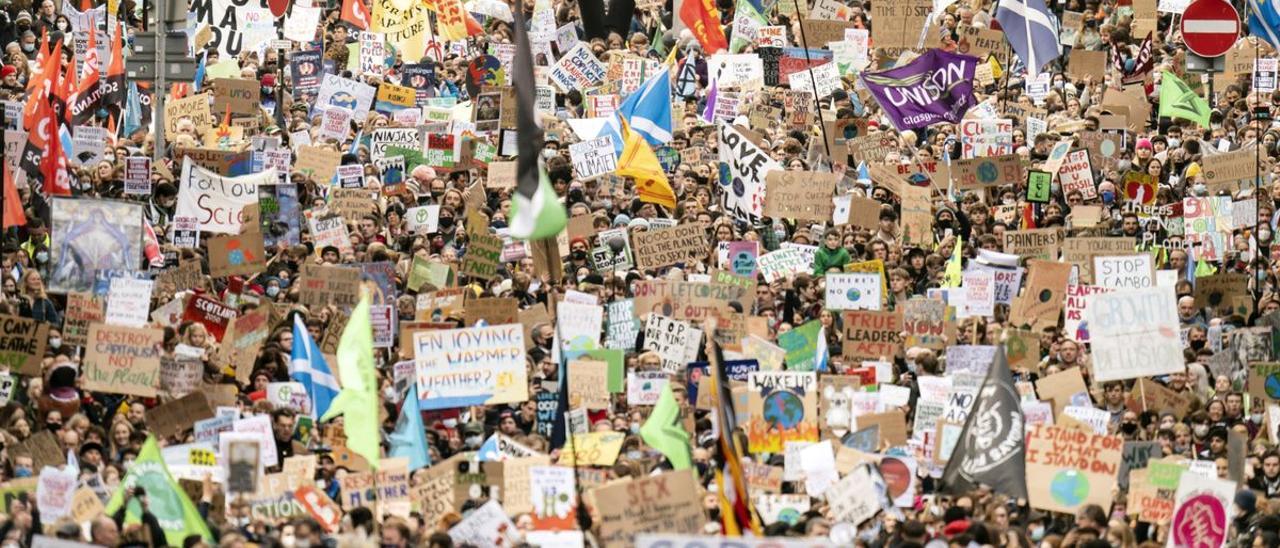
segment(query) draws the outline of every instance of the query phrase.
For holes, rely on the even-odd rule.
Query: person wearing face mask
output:
[[[483,423],[477,422],[469,422],[462,427],[462,439],[467,449],[473,451],[479,448],[483,444],[484,438],[484,427]]]

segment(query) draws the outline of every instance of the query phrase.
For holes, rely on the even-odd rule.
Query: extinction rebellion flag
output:
[[[981,61],[975,57],[931,49],[907,65],[876,73],[864,73],[861,79],[899,131],[928,127],[937,123],[957,123],[976,102],[973,93],[973,82],[976,65]]]

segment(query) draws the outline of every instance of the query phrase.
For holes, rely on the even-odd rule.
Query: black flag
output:
[[[946,491],[955,493],[969,491],[981,484],[991,487],[994,492],[1017,498],[1027,498],[1025,466],[1025,421],[1019,398],[1003,346],[998,346],[994,359],[965,423],[959,439],[945,469],[942,480]]]

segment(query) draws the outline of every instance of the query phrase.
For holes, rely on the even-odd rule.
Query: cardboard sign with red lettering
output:
[[[238,316],[235,308],[227,306],[216,300],[204,295],[196,295],[189,300],[183,315],[183,321],[194,321],[203,325],[216,340],[221,341],[231,320]]]
[[[91,391],[135,395],[146,397],[156,397],[159,384],[160,357],[164,340],[164,330],[135,328],[94,323],[90,325],[87,350],[83,364],[84,388]]]
[[[846,311],[844,317],[845,339],[843,343],[842,356],[847,360],[863,359],[870,360],[892,359],[901,349],[901,334],[903,330],[903,316],[901,311],[884,312],[872,311]]]
[[[636,534],[647,533],[694,534],[700,531],[705,520],[697,483],[691,470],[686,469],[653,476],[648,476],[625,482],[616,482],[594,489],[595,506],[599,513],[600,539],[604,546],[628,546]]]
[[[1086,504],[1097,504],[1104,508],[1110,508],[1122,458],[1124,439],[1120,436],[1105,436],[1057,425],[1041,425],[1027,433],[1026,477],[1030,503],[1033,508],[1055,512],[1074,513]]]

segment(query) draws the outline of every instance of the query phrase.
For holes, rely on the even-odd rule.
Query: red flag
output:
[[[474,17],[470,12],[464,12],[465,22],[468,36],[479,36],[485,34],[485,30]]]
[[[707,55],[711,55],[722,49],[728,48],[728,43],[720,23],[718,11],[711,0],[684,0],[679,10],[681,19],[699,42]]]
[[[9,167],[8,162],[4,162],[2,167],[3,171],[3,196],[4,200],[3,211],[3,221],[2,226],[6,229],[13,226],[25,226],[27,222],[24,210],[23,210],[20,197],[16,187],[13,174]]]
[[[37,121],[37,115],[41,104],[47,104],[49,99],[54,94],[54,86],[58,78],[58,68],[61,61],[61,52],[62,42],[58,41],[53,47],[53,53],[46,56],[41,62],[37,63],[38,72],[32,75],[27,91],[28,99],[24,106],[23,119],[23,127],[29,131]],[[43,46],[40,51],[44,53]]]
[[[371,15],[369,9],[362,0],[344,0],[341,15],[343,20],[348,22],[361,30],[367,30],[370,26]]]
[[[47,141],[48,148],[45,155],[40,161],[40,172],[42,177],[45,193],[50,196],[67,196],[71,195],[70,183],[67,171],[67,160],[59,134],[59,127],[60,121],[51,107],[45,109],[47,120],[41,125],[48,128],[48,134],[43,136]]]
[[[117,22],[115,33],[111,48],[111,56],[105,78],[101,83],[102,99],[105,104],[122,106],[126,100],[124,62],[122,53],[123,31],[122,26]]]
[[[29,77],[27,89],[29,93],[34,90],[41,77],[45,73],[43,69],[45,63],[48,58],[47,52],[50,45],[48,40],[47,29],[49,27],[42,26],[41,40],[37,52],[37,57],[34,64],[34,69],[32,73]]]
[[[70,100],[75,94],[78,87],[76,77],[75,66],[75,62],[68,62],[65,68],[65,72],[62,79],[54,89],[54,94],[52,104],[57,114],[68,123],[72,120],[68,107]]]
[[[30,101],[36,105],[36,114],[33,125],[28,132],[28,140],[18,166],[29,175],[29,179],[36,177],[40,174],[41,161],[51,136],[56,139],[56,135],[50,131],[49,122],[52,118],[50,114],[51,110],[48,101]]]

